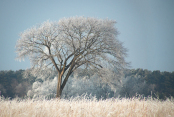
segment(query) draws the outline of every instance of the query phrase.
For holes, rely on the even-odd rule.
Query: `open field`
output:
[[[29,99],[23,100],[16,99],[9,101],[11,100],[6,100],[1,98],[0,101],[0,117],[174,117],[174,101],[169,99],[165,101],[153,100],[149,99],[145,100],[141,100],[137,98],[127,99],[115,99],[99,100],[99,101],[95,99],[90,100],[84,99],[80,99],[63,100],[65,99],[59,100],[54,99],[52,100],[33,100]]]

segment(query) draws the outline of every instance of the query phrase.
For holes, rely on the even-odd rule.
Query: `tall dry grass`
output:
[[[94,99],[87,100],[89,99],[77,99],[63,100],[65,99],[59,100],[54,99],[52,100],[33,100],[29,99],[23,100],[16,99],[12,100],[8,100],[0,98],[0,117],[174,117],[174,101],[170,99],[163,101],[147,99],[148,100],[141,100],[137,98],[127,99],[115,99],[99,100],[99,101],[94,98]]]

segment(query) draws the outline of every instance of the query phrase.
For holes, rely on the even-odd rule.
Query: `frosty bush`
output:
[[[79,71],[70,76],[69,81],[68,80],[66,87],[65,85],[64,91],[62,94],[62,98],[68,98],[80,96],[84,95],[89,96],[97,96],[95,97],[99,99],[102,98],[108,98],[108,94],[110,94],[112,96],[114,96],[114,92],[117,89],[114,89],[114,91],[108,85],[104,84],[101,82],[99,82],[99,77],[95,74],[88,74],[92,72],[85,72],[82,70],[81,72],[79,69]],[[54,98],[56,95],[56,86],[57,78],[55,75],[54,79],[48,79],[42,82],[37,82],[39,81],[34,82],[32,86],[32,89],[28,91],[27,96],[33,98]]]

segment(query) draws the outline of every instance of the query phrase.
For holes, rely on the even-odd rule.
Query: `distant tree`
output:
[[[47,72],[45,70],[53,68],[57,71],[58,75],[57,93],[57,97],[60,98],[62,92],[67,82],[69,77],[77,68],[82,67],[86,69],[93,69],[101,75],[107,74],[107,71],[105,72],[104,68],[110,68],[116,71],[118,76],[122,75],[123,69],[128,65],[125,61],[126,53],[127,50],[124,48],[122,44],[117,38],[118,33],[115,27],[115,21],[106,19],[102,19],[79,17],[74,17],[70,18],[63,18],[57,22],[53,22],[47,21],[40,25],[29,29],[20,34],[20,38],[17,42],[16,46],[17,58],[18,60],[22,60],[26,57],[29,57],[30,61],[32,65],[32,73],[35,74]],[[103,78],[103,82],[114,82],[113,80],[109,80],[109,78]]]
[[[2,84],[0,84],[0,97],[1,95],[6,93],[6,90]]]

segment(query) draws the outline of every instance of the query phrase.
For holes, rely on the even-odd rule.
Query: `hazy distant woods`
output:
[[[174,96],[174,72],[168,72],[152,71],[140,69],[129,69],[125,70],[125,76],[122,80],[122,85],[117,88],[116,92],[113,91],[109,86],[100,84],[99,85],[91,84],[93,79],[87,78],[89,74],[81,73],[79,72],[76,76],[86,78],[86,80],[75,80],[75,73],[71,75],[71,80],[69,80],[67,85],[68,85],[64,90],[64,98],[69,98],[67,97],[72,96],[74,97],[78,95],[82,95],[84,93],[95,95],[98,99],[102,97],[103,98],[108,98],[120,96],[121,97],[132,97],[137,95],[135,94],[138,94],[146,96],[146,97],[152,94],[154,98],[155,97],[156,97],[160,99],[165,99],[168,97]],[[44,81],[35,77],[31,76],[27,79],[24,79],[23,76],[24,70],[13,71],[9,70],[11,71],[0,71],[0,95],[5,97],[9,97],[13,98],[17,96],[20,97],[25,97],[29,91],[33,91],[34,84],[38,86],[42,87],[42,83],[44,83]],[[45,93],[49,94],[56,94],[56,88],[52,87],[53,88]],[[47,81],[47,86],[52,85],[51,82]],[[54,77],[50,78],[54,80]],[[72,81],[73,79],[73,84],[71,83]],[[45,83],[44,86],[46,86]],[[74,84],[79,84],[77,85]],[[52,92],[50,93],[47,92]],[[55,96],[50,96],[53,97]]]
[[[23,79],[23,74],[24,70],[13,71],[9,70],[11,71],[0,71],[0,91],[1,95],[3,95],[5,97],[9,97],[14,98],[15,96],[24,97],[26,94],[28,90],[31,86],[34,81],[35,83],[35,80],[36,78]]]

